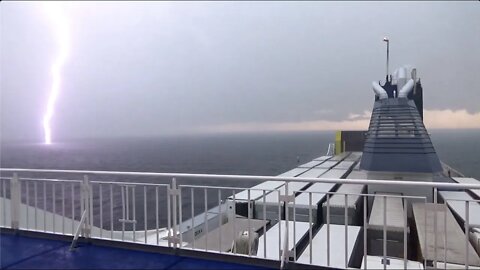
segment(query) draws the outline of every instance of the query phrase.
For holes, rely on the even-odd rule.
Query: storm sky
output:
[[[62,82],[52,121],[52,141],[64,141],[72,138],[93,137],[148,136],[209,132],[233,132],[275,130],[303,130],[366,129],[373,100],[371,81],[385,79],[385,35],[390,38],[391,70],[403,64],[416,66],[424,88],[424,103],[427,128],[480,128],[480,2],[179,2],[87,2],[61,3],[61,9],[68,21],[64,26],[68,29],[70,44],[69,53],[61,73]],[[1,2],[1,17],[1,140],[43,141],[42,120],[52,82],[51,66],[59,50],[57,26],[50,20],[43,4],[36,2]]]

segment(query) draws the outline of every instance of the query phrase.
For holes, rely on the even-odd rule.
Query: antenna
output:
[[[386,81],[388,81],[389,69],[389,38],[384,36],[383,41],[387,43],[387,49],[386,66]]]

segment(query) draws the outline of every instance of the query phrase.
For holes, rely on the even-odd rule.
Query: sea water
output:
[[[46,145],[39,143],[14,143],[2,142],[0,160],[2,168],[58,169],[75,170],[99,170],[112,171],[157,172],[257,175],[275,176],[326,153],[329,143],[334,142],[335,132],[295,132],[289,133],[237,134],[189,135],[151,138],[112,138],[73,140]],[[432,140],[441,160],[468,176],[480,179],[480,143],[480,130],[434,130],[430,131]],[[147,193],[147,228],[153,228],[156,222],[156,192],[154,188],[143,189],[138,187],[135,191],[137,229],[142,229],[144,222],[143,193]],[[65,203],[67,211],[66,216],[70,216],[71,203],[70,186],[55,185],[46,187],[47,209],[53,211],[53,191],[56,195],[56,210],[59,214],[62,187],[66,189],[67,199]],[[228,182],[212,179],[176,179],[181,186],[189,184],[230,187],[249,187],[259,182],[245,181]],[[169,184],[172,179],[163,177],[90,176],[90,181],[136,181],[163,184]],[[116,185],[113,190],[114,229],[119,229],[122,212],[121,189]],[[104,185],[102,191],[103,227],[110,228],[109,185]],[[166,226],[166,188],[160,188],[158,200],[160,226]],[[191,191],[184,187],[182,197],[183,221],[191,216]],[[195,215],[202,213],[205,209],[203,189],[194,189],[194,199],[193,204]],[[99,185],[94,187],[94,221],[99,227]],[[218,205],[218,190],[207,190],[207,209]],[[80,213],[78,195],[74,195],[75,215],[78,220]],[[221,201],[231,195],[232,189],[220,189]],[[62,174],[60,178],[81,180],[83,175]],[[43,187],[38,188],[38,206],[43,208]],[[74,185],[74,194],[79,193],[79,187]],[[134,206],[130,204],[130,216]],[[33,197],[32,186],[29,197]],[[34,176],[27,173],[21,176]],[[59,178],[58,174],[50,176]]]

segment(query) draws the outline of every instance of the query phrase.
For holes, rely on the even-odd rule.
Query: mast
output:
[[[387,49],[386,66],[386,81],[388,81],[389,69],[389,38],[384,36],[383,41],[387,43]]]

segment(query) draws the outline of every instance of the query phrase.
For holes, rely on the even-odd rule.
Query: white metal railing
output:
[[[248,234],[248,254],[234,254],[238,256],[257,257],[251,251],[253,224],[262,224],[257,230],[263,237],[263,259],[280,260],[281,267],[290,262],[298,262],[297,241],[297,209],[295,193],[308,193],[308,229],[305,233],[306,249],[301,255],[308,251],[313,255],[315,233],[320,225],[326,226],[326,263],[322,266],[349,267],[348,202],[350,196],[359,196],[363,207],[359,226],[363,227],[363,244],[361,248],[364,259],[363,269],[368,269],[366,257],[369,249],[368,236],[368,206],[375,197],[383,198],[382,258],[385,263],[388,259],[387,240],[387,222],[386,199],[394,197],[400,198],[405,206],[403,213],[404,224],[403,239],[403,261],[406,269],[408,261],[408,239],[407,232],[409,216],[408,205],[415,201],[425,204],[429,202],[428,196],[403,196],[329,192],[298,191],[288,192],[288,183],[295,182],[374,185],[393,189],[397,187],[431,188],[433,195],[433,203],[437,204],[438,189],[480,189],[480,184],[470,184],[381,180],[286,177],[165,173],[18,169],[0,169],[3,174],[8,173],[13,175],[0,178],[2,210],[0,226],[15,229],[40,231],[70,235],[76,240],[78,236],[135,242],[153,245],[163,245],[178,249],[188,249],[233,254],[223,248],[225,240],[238,238],[237,227],[241,225],[238,221],[246,219]],[[331,242],[331,195],[344,195],[344,256],[342,266],[332,262]],[[225,184],[237,181],[269,181],[285,181],[285,191],[277,190],[233,187]],[[278,222],[278,258],[268,258],[267,253],[267,222],[271,225]],[[467,200],[464,225],[465,237],[465,253],[464,264],[468,268],[471,258],[469,235],[471,227],[469,205],[480,201]],[[317,225],[313,218],[314,207],[323,207],[311,198],[316,194],[324,194],[327,218]],[[147,179],[170,179],[168,183],[133,182],[125,181],[97,181],[98,176],[114,176],[123,178],[140,177]],[[267,216],[267,194],[276,194],[278,200],[273,206],[276,217]],[[54,179],[42,177],[20,177],[20,174],[69,175],[77,179]],[[434,211],[434,255],[431,263],[437,266],[437,211]],[[245,203],[247,211],[241,218],[236,210],[239,203]],[[248,193],[247,201],[240,201],[234,196],[245,189]],[[201,185],[203,179],[222,181],[221,185]],[[256,205],[249,194],[255,191],[263,193]],[[443,251],[443,262],[447,261],[447,240],[444,236]],[[177,184],[184,179],[199,181],[198,185]],[[229,226],[233,227],[227,236],[221,229]],[[260,215],[254,210],[254,205],[263,208]],[[417,239],[427,245],[427,234],[425,226],[425,239]],[[313,264],[313,256],[309,256],[308,263]],[[427,265],[428,254],[422,254]],[[423,220],[427,224],[427,210]],[[442,204],[447,209],[448,200]],[[446,214],[443,223],[448,224]],[[294,214],[290,218],[290,208]],[[282,227],[280,220],[286,221]],[[288,226],[291,221],[294,227]]]

